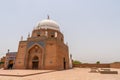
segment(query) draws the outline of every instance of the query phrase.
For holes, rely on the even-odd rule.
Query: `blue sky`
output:
[[[73,55],[73,59],[78,60],[84,63],[93,63],[97,61],[99,61],[105,63],[120,61],[120,0],[0,0],[0,40],[0,57],[2,57],[7,51],[7,49],[10,49],[10,51],[17,51],[18,49],[18,44],[21,36],[23,36],[26,41],[27,36],[29,32],[31,33],[37,22],[46,19],[46,18],[49,13],[51,19],[55,20],[60,26],[61,31],[64,35],[65,39],[65,43],[68,42],[69,48],[69,53]]]

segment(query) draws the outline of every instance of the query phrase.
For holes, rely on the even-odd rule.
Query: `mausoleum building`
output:
[[[19,42],[18,51],[16,54],[16,60],[15,58],[14,68],[17,69],[54,69],[58,70],[65,69],[69,69],[69,51],[68,47],[64,42],[64,36],[60,31],[59,24],[54,21],[50,19],[49,20],[49,16],[48,19],[43,20],[39,22],[36,26],[34,30],[33,29],[31,36],[29,33],[27,40],[20,39],[22,40]]]

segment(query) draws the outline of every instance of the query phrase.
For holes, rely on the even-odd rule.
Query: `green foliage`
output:
[[[75,61],[74,59],[73,64],[82,64],[80,61],[76,60]]]
[[[100,64],[100,61],[97,61],[96,64]]]
[[[0,62],[0,64],[4,64],[4,62]]]

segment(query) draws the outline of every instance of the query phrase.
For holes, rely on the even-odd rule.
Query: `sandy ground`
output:
[[[45,70],[0,70],[0,79],[1,80],[120,80],[120,69],[112,69],[110,70],[114,70],[118,71],[118,74],[104,74],[96,73],[92,73],[88,72],[90,71],[90,68],[76,68],[72,69],[59,71]],[[13,76],[16,75],[27,75],[25,76],[21,76],[23,77],[19,76]],[[1,74],[5,74],[3,75],[1,75]],[[31,74],[33,75],[28,75]]]

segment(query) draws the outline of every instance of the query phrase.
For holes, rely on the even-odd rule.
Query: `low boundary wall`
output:
[[[73,67],[77,67],[86,68],[90,68],[94,67],[101,68],[110,68],[110,64],[73,64]]]

